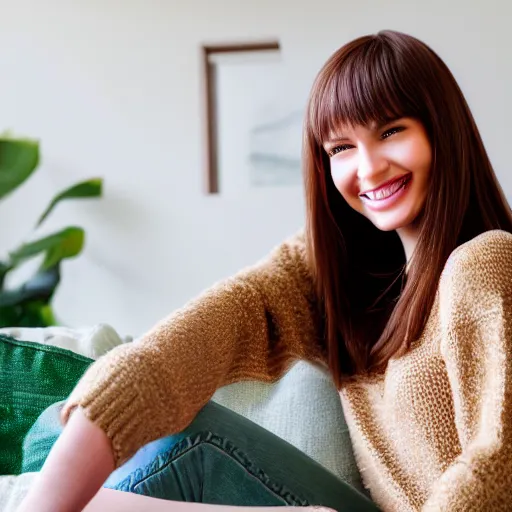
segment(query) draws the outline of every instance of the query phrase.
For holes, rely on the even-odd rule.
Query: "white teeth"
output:
[[[395,193],[404,185],[405,179],[401,179],[403,180],[398,180],[391,184],[387,187],[379,189],[375,191],[366,192],[365,196],[366,195],[370,200],[377,201],[385,199],[389,197]]]

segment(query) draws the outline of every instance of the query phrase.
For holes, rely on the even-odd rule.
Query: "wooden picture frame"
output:
[[[205,190],[206,194],[218,194],[220,188],[219,183],[218,154],[218,117],[216,79],[216,67],[215,63],[211,61],[211,56],[215,54],[227,54],[257,52],[274,51],[280,51],[280,43],[276,40],[270,41],[211,45],[202,45],[202,57],[204,92],[205,120],[205,143],[206,149],[205,160]]]

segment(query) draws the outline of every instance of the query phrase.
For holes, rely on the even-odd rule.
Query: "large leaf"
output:
[[[0,137],[0,199],[14,190],[26,180],[34,171],[37,167],[39,162],[39,145],[38,141],[25,139],[12,139],[5,135]]]
[[[57,324],[50,302],[60,281],[60,266],[59,264],[51,268],[39,271],[21,286],[13,290],[5,290],[0,293],[0,327],[18,326],[19,327],[44,327]]]
[[[59,193],[51,202],[39,219],[36,226],[39,226],[47,217],[59,202],[66,199],[79,198],[84,198],[101,197],[103,181],[101,178],[94,178],[89,180],[79,183]]]
[[[11,269],[12,268],[8,263],[4,262],[0,262],[0,290],[2,289],[4,284],[5,278],[7,274]]]
[[[19,327],[45,327],[59,325],[54,315],[53,310],[50,304],[40,301],[35,300],[24,303],[20,305],[0,307],[0,328],[16,326]]]
[[[40,269],[37,273],[16,289],[0,291],[0,327],[8,327],[12,326],[25,327],[44,327],[58,324],[53,312],[51,301],[56,290],[60,282],[60,264],[47,269]]]
[[[24,305],[19,324],[20,327],[45,327],[57,325],[57,321],[54,315],[52,306],[47,303],[39,301],[32,301],[25,304]]]
[[[26,303],[36,301],[46,303],[50,301],[60,281],[60,266],[57,265],[49,269],[41,270],[16,289],[10,290],[3,290],[0,294],[0,316],[3,310],[6,315],[9,308],[17,308],[21,311]]]
[[[22,262],[39,254],[45,252],[46,254],[41,269],[48,269],[59,263],[62,259],[74,257],[81,253],[84,243],[85,234],[83,229],[78,227],[69,227],[58,232],[33,242],[25,244],[15,251],[9,254],[11,266],[16,266]]]

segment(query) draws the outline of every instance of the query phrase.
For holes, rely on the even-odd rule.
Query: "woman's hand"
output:
[[[41,471],[34,481],[32,487],[18,509],[18,512],[31,512],[35,510],[39,512],[80,512],[94,496],[115,468],[113,452],[110,441],[104,432],[87,418],[79,408],[73,414],[51,451]]]

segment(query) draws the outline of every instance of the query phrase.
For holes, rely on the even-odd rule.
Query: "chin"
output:
[[[405,226],[401,224],[383,223],[376,223],[374,222],[375,227],[381,231],[386,232],[395,231],[399,229],[404,227]]]
[[[382,218],[368,218],[373,223],[375,227],[381,231],[387,232],[392,231],[396,231],[411,226],[414,222],[416,215],[412,215],[408,216],[404,216],[400,218],[390,218],[386,219]]]

